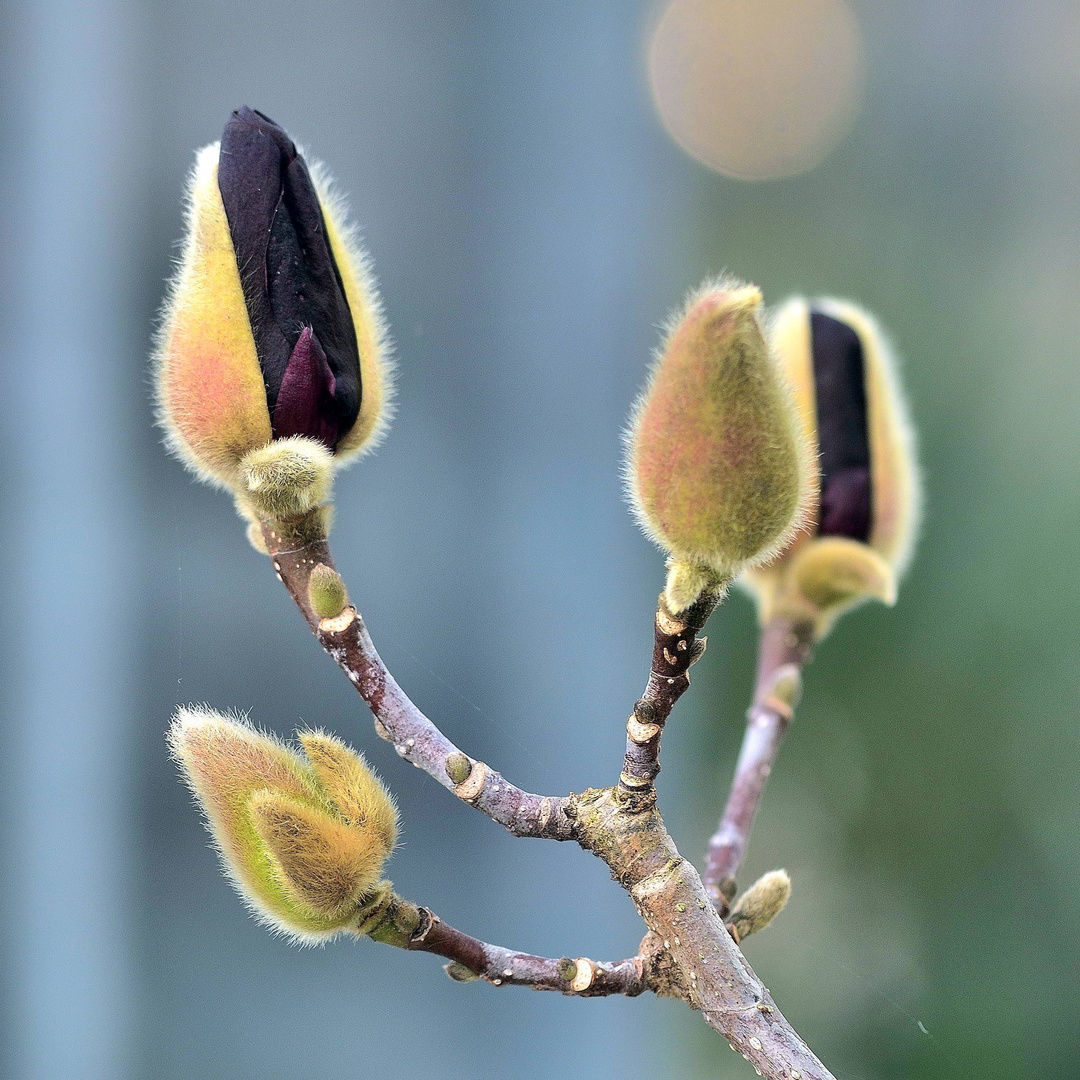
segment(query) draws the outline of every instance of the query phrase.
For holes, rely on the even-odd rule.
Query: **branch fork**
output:
[[[326,652],[337,662],[373,712],[377,734],[391,742],[401,757],[427,772],[446,789],[517,836],[573,841],[602,859],[631,898],[648,929],[635,956],[611,963],[585,958],[543,958],[486,943],[448,925],[431,912],[393,896],[369,937],[410,950],[436,953],[448,960],[447,973],[461,981],[480,978],[495,986],[518,985],[579,996],[655,994],[680,998],[693,1008],[764,1076],[774,1080],[832,1080],[831,1075],[786,1021],[740,951],[722,917],[727,901],[718,904],[717,870],[732,879],[739,860],[726,853],[745,850],[745,838],[767,769],[757,748],[737,777],[728,816],[741,828],[741,848],[729,826],[721,826],[722,839],[710,853],[708,888],[694,867],[680,855],[659,814],[655,789],[662,733],[674,705],[689,685],[689,669],[705,650],[705,639],[698,636],[720,598],[707,592],[687,610],[673,615],[661,596],[655,620],[652,663],[646,687],[628,719],[624,763],[616,785],[563,796],[533,794],[517,787],[486,763],[472,758],[452,743],[408,697],[385,666],[358,611],[348,604],[337,616],[318,618],[308,600],[308,580],[316,565],[334,567],[318,508],[295,521],[263,521],[261,531],[275,570]],[[751,717],[770,717],[769,730],[786,728],[782,680],[808,651],[789,629],[782,646],[769,635]],[[777,737],[765,741],[776,753]]]

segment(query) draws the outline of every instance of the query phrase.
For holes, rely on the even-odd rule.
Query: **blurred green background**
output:
[[[875,311],[901,348],[926,480],[925,534],[895,610],[867,607],[844,619],[810,667],[803,704],[768,789],[744,877],[784,865],[796,888],[788,912],[745,951],[795,1026],[844,1080],[948,1080],[1080,1075],[1077,600],[1080,192],[1080,7],[1067,1],[852,3],[857,53],[846,117],[808,172],[752,182],[730,178],[683,153],[659,119],[649,80],[650,40],[664,6],[614,0],[455,2],[14,0],[3,9],[2,369],[0,471],[10,545],[4,563],[3,913],[0,1073],[16,1080],[327,1080],[331,1077],[740,1078],[750,1069],[684,1007],[651,999],[579,1001],[449,982],[434,960],[359,943],[301,952],[271,938],[244,915],[166,758],[162,733],[178,700],[241,707],[282,734],[302,721],[330,726],[366,752],[400,797],[405,839],[390,868],[400,891],[485,939],[544,954],[626,955],[642,929],[599,862],[564,846],[513,840],[398,762],[244,537],[226,498],[193,484],[157,445],[145,366],[153,319],[181,227],[179,197],[193,148],[217,138],[230,109],[247,102],[277,119],[339,178],[376,264],[398,349],[400,412],[386,447],[340,479],[334,549],[354,595],[395,675],[455,740],[531,790],[566,791],[615,778],[626,713],[645,681],[662,559],[635,530],[619,494],[620,433],[664,317],[701,278],[725,269],[759,283],[771,303],[796,291],[847,296]],[[661,806],[683,853],[700,859],[735,762],[754,661],[754,612],[738,594],[711,620],[709,649],[666,734]],[[837,11],[823,0],[773,0],[772,27]],[[752,18],[753,5],[703,0],[711,15]],[[786,67],[772,53],[750,69],[782,84]],[[499,646],[475,650],[494,625]]]

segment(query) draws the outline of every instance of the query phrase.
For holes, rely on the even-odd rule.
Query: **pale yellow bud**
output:
[[[221,856],[223,867],[252,911],[274,929],[304,943],[322,941],[344,931],[359,932],[364,906],[384,888],[379,876],[397,838],[397,814],[390,796],[362,759],[334,738],[315,732],[302,732],[301,739],[311,746],[311,759],[242,720],[203,708],[180,709],[169,734],[171,750],[202,809]]]
[[[331,453],[317,440],[297,436],[272,442],[245,455],[239,466],[243,484],[241,497],[262,517],[285,520],[300,517],[329,497],[332,481],[333,466]]]
[[[353,751],[339,739],[323,731],[305,730],[296,734],[317,780],[344,819],[353,825],[374,831],[388,851],[396,842],[398,823],[397,810],[382,784],[374,775],[362,757]]]
[[[766,928],[780,913],[789,901],[791,894],[791,883],[787,872],[781,869],[767,873],[755,882],[735,903],[726,921],[738,942]]]
[[[388,850],[385,838],[374,829],[356,827],[288,796],[268,790],[254,793],[248,803],[255,829],[271,860],[276,877],[299,911],[331,922],[355,920],[357,909],[363,899],[379,881]]]

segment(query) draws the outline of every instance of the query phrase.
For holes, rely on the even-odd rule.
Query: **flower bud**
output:
[[[820,639],[841,613],[866,598],[894,604],[899,577],[910,560],[919,517],[918,481],[913,439],[891,352],[875,320],[854,305],[829,299],[812,304],[794,298],[781,308],[774,321],[770,338],[796,390],[803,427],[820,460],[820,473],[813,484],[810,529],[796,538],[779,558],[746,574],[746,584],[757,594],[763,621],[783,617],[812,622]]]
[[[371,444],[386,423],[389,385],[379,304],[365,261],[319,168],[311,170],[284,130],[261,114],[245,107],[233,112],[220,142],[199,151],[187,194],[187,233],[182,258],[163,311],[156,375],[159,413],[170,446],[198,476],[236,490],[243,487],[242,461],[274,440],[305,439],[323,446],[335,467]]]
[[[307,757],[247,723],[203,708],[179,709],[169,734],[171,750],[204,813],[228,876],[258,919],[280,932],[307,943],[326,940],[344,931],[357,932],[366,906],[388,888],[379,878],[397,835],[397,813],[389,794],[360,757],[335,738],[320,732],[299,733]]]
[[[798,527],[810,470],[788,386],[764,339],[758,317],[762,296],[757,288],[725,281],[699,290],[671,326],[648,385],[637,406],[628,438],[629,456],[627,474],[630,499],[643,530],[671,556],[666,600],[673,613],[687,608],[707,588],[721,588],[744,568],[768,558],[789,541]]]
[[[781,869],[767,873],[755,882],[735,903],[727,919],[727,924],[737,942],[766,928],[783,910],[791,897],[791,883],[787,872]]]

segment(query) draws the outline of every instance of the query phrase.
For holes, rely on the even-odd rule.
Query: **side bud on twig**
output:
[[[737,943],[754,933],[760,932],[773,922],[787,904],[791,895],[791,881],[786,871],[781,869],[765,874],[746,890],[735,903],[727,919],[728,928]]]
[[[665,601],[674,614],[690,606],[706,590],[720,592],[741,571],[772,556],[790,541],[800,524],[810,470],[790,390],[764,338],[759,319],[761,293],[756,287],[723,282],[698,291],[671,325],[647,387],[637,405],[629,433],[627,478],[629,495],[642,529],[670,555]]]
[[[361,758],[334,737],[312,730],[297,735],[307,757],[247,723],[206,709],[179,709],[169,734],[171,750],[204,813],[227,874],[255,915],[274,929],[304,943],[324,941],[346,931],[357,933],[369,910],[388,893],[389,884],[379,879],[397,836],[397,812],[390,795]]]
[[[343,612],[348,603],[348,594],[343,580],[336,570],[320,562],[312,570],[308,580],[308,599],[314,613],[321,620],[335,618]]]
[[[375,442],[387,422],[389,382],[379,302],[365,260],[321,169],[311,169],[284,130],[260,113],[243,107],[232,114],[220,142],[199,151],[187,194],[187,233],[181,261],[164,308],[155,369],[159,414],[170,446],[198,477],[232,489],[247,516],[294,517],[328,496],[331,472]],[[284,458],[306,458],[307,473],[282,465],[277,446]]]
[[[794,298],[781,308],[773,322],[771,340],[796,390],[802,423],[821,465],[813,490],[811,530],[797,537],[779,558],[746,574],[745,583],[758,597],[763,623],[778,617],[812,623],[820,640],[840,614],[870,597],[891,605],[895,602],[898,579],[910,560],[918,525],[919,497],[914,442],[891,353],[879,327],[869,315],[853,305],[831,299],[813,303]]]

